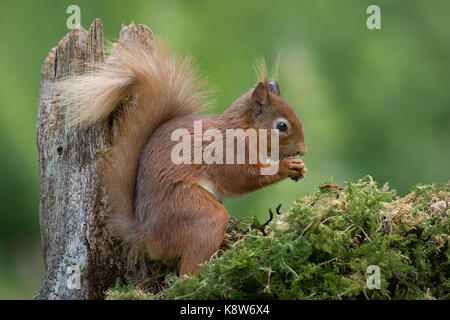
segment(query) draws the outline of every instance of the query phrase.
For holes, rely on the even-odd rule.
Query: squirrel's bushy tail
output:
[[[166,45],[158,43],[150,49],[137,41],[125,41],[114,45],[111,51],[111,55],[104,64],[95,67],[95,71],[69,78],[55,84],[62,105],[67,105],[66,116],[69,125],[87,126],[98,121],[107,121],[113,111],[117,109],[123,100],[131,96],[135,98],[136,103],[127,105],[117,114],[117,129],[112,136],[112,146],[101,159],[99,168],[108,198],[108,223],[114,235],[129,243],[140,243],[135,238],[140,236],[134,232],[134,190],[137,170],[140,154],[152,131],[165,121],[171,118],[195,113],[206,106],[208,93],[203,87],[203,82],[198,79],[190,59],[178,60]]]

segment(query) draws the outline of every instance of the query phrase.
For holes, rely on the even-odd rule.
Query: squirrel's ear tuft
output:
[[[259,82],[255,88],[252,93],[252,101],[257,104],[261,106],[266,105],[268,104],[268,100],[269,98],[267,90],[263,82]]]
[[[270,80],[268,81],[269,91],[270,93],[275,95],[280,96],[280,91],[278,83],[274,80]]]

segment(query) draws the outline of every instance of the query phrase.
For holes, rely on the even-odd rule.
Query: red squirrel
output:
[[[146,254],[148,258],[169,263],[177,261],[180,274],[197,274],[199,264],[209,259],[219,248],[223,241],[228,220],[228,213],[222,202],[222,198],[240,196],[278,182],[288,177],[296,181],[305,176],[306,169],[302,161],[294,156],[306,154],[306,148],[301,122],[292,107],[281,97],[277,81],[268,79],[266,67],[262,67],[257,85],[239,98],[223,113],[217,116],[203,116],[196,113],[208,105],[208,92],[204,88],[204,82],[199,79],[189,59],[180,60],[163,44],[152,44],[150,49],[137,42],[130,41],[114,45],[107,61],[92,71],[55,83],[62,105],[67,105],[66,118],[70,125],[88,126],[98,121],[109,121],[114,114],[116,123],[112,132],[112,146],[100,159],[99,172],[106,191],[108,203],[107,224],[113,235],[119,238],[132,250]],[[268,165],[258,160],[257,163],[231,164],[206,163],[176,164],[171,160],[171,151],[178,142],[170,138],[175,129],[184,128],[193,134],[193,123],[202,120],[203,131],[213,127],[225,134],[226,129],[277,129],[279,133],[279,170],[273,175],[261,175],[261,168]],[[137,103],[120,108],[121,102],[132,96]],[[207,143],[200,145],[204,149]]]

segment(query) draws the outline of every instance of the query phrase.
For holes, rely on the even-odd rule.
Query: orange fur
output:
[[[221,203],[221,196],[239,196],[289,177],[296,178],[304,176],[306,169],[301,161],[292,157],[306,152],[301,123],[292,108],[275,92],[270,92],[266,64],[261,63],[258,70],[263,80],[257,87],[244,94],[226,112],[216,117],[199,116],[194,114],[208,104],[207,97],[208,93],[198,79],[189,60],[177,60],[166,46],[158,45],[149,50],[135,42],[113,45],[112,56],[94,71],[57,83],[55,88],[59,93],[63,104],[71,106],[67,111],[68,124],[86,126],[98,121],[105,121],[124,99],[132,95],[137,99],[137,104],[123,108],[117,120],[118,133],[113,135],[111,149],[101,160],[100,171],[108,197],[108,225],[115,235],[137,252],[145,252],[150,258],[167,262],[180,261],[180,273],[196,273],[198,264],[208,259],[219,247],[223,240],[228,217],[226,210]],[[203,131],[214,127],[224,133],[229,128],[241,128],[270,129],[279,117],[289,123],[289,134],[280,137],[280,171],[274,176],[260,176],[261,163],[236,165],[220,164],[174,164],[171,160],[171,151],[177,142],[171,141],[171,133],[177,128],[186,128],[193,134],[193,120],[203,120]]]

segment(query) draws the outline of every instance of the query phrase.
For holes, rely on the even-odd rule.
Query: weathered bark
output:
[[[43,254],[45,262],[46,272],[36,299],[102,299],[104,290],[114,285],[117,279],[130,283],[141,284],[151,278],[152,272],[147,261],[142,260],[136,265],[129,268],[125,252],[118,243],[110,239],[102,222],[106,205],[104,193],[96,170],[100,152],[108,148],[111,131],[109,123],[98,123],[87,129],[65,127],[64,115],[61,113],[58,98],[52,90],[52,83],[62,78],[86,71],[86,64],[99,63],[105,61],[103,46],[103,34],[101,21],[97,18],[87,32],[81,27],[77,27],[64,37],[57,46],[51,50],[42,67],[39,106],[37,121],[37,143],[39,159],[40,220]],[[150,44],[153,39],[151,30],[141,24],[137,27],[132,23],[129,27],[122,26],[120,33],[120,40],[128,38]],[[77,266],[81,272],[81,288],[71,290],[67,284],[70,276],[67,269],[72,266]]]

